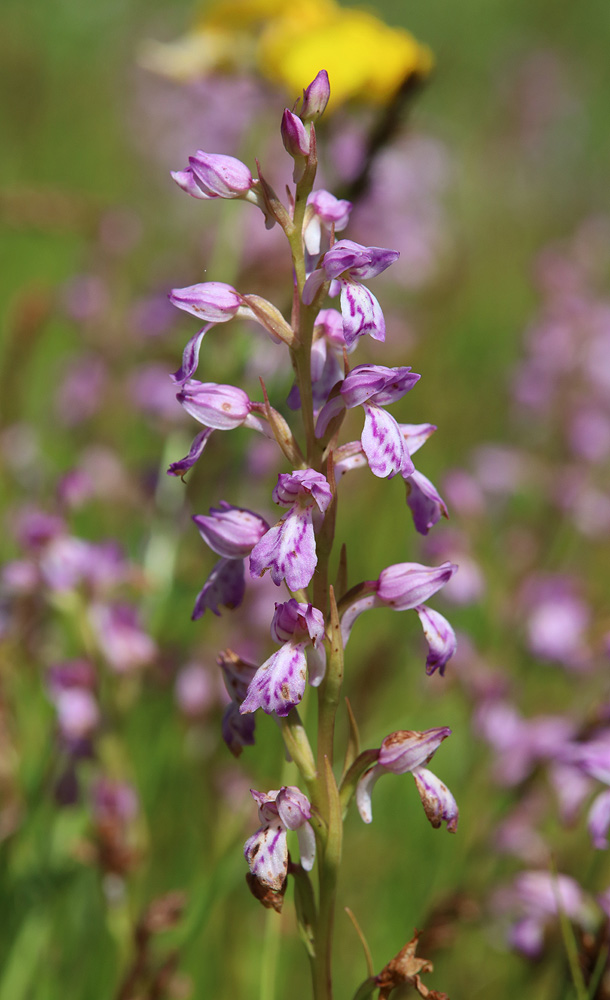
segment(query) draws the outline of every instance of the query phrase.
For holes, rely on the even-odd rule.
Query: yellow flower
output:
[[[258,69],[262,76],[284,87],[291,104],[321,69],[328,71],[331,89],[330,110],[350,100],[378,104],[387,103],[410,74],[427,75],[433,66],[432,52],[404,29],[390,27],[369,12],[340,6],[333,0],[299,0],[298,7],[293,0],[216,0],[205,12],[190,33],[174,42],[165,44],[150,41],[142,46],[139,59],[147,68],[176,79],[187,80],[219,70],[233,71]]]
[[[329,17],[337,8],[333,0],[300,0],[296,6],[294,0],[219,0],[206,8],[203,18],[199,22],[201,27],[217,27],[239,31],[250,30],[267,22],[279,21],[285,18],[296,19],[302,23],[308,23],[312,16]],[[299,8],[295,14],[295,6]]]
[[[406,77],[414,73],[423,76],[428,74],[433,64],[433,54],[404,29],[389,27],[370,13],[356,9],[335,8],[334,13],[305,25],[297,16],[280,18],[267,24],[260,40],[258,54],[260,71],[274,82],[282,84],[291,94],[298,95],[305,81],[310,81],[321,68],[328,70],[331,89],[330,109],[350,99],[373,103],[385,103],[392,98]]]

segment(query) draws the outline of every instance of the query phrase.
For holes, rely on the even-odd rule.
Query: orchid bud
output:
[[[189,157],[189,167],[184,171],[172,172],[171,176],[184,191],[193,197],[205,200],[220,198],[229,199],[245,197],[253,185],[253,179],[249,168],[239,160],[231,156],[220,154],[210,154],[198,150],[195,156]]]
[[[211,508],[209,516],[195,515],[191,518],[197,526],[203,539],[213,551],[224,558],[233,559],[244,559],[249,555],[252,549],[270,527],[262,517],[249,510],[235,507],[222,500],[219,508]]]
[[[176,397],[187,412],[206,427],[223,430],[233,429],[244,423],[250,413],[251,403],[245,392],[237,387],[213,383],[200,383],[194,380],[188,380]]]
[[[378,763],[394,774],[401,774],[409,772],[426,764],[431,758],[444,740],[452,733],[448,727],[440,727],[421,732],[415,731],[400,731],[392,733],[383,740],[379,752]]]
[[[168,298],[174,306],[190,313],[207,322],[218,323],[227,322],[236,315],[242,303],[240,294],[230,285],[222,282],[205,282],[182,288],[174,289],[169,293]]]
[[[300,117],[303,122],[315,122],[321,117],[327,106],[330,96],[330,87],[328,74],[326,70],[320,70],[314,79],[303,92],[303,102]]]
[[[405,563],[392,565],[381,572],[378,583],[377,596],[379,600],[397,610],[408,610],[422,604],[431,596],[443,587],[458,568],[448,561],[438,567],[429,567],[415,563]]]
[[[283,115],[281,125],[281,134],[283,143],[286,150],[294,159],[305,158],[309,155],[310,147],[310,138],[308,132],[300,118],[287,109],[285,109]]]

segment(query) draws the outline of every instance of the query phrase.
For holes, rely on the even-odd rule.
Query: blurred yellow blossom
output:
[[[332,0],[303,0],[295,7],[293,0],[218,0],[205,10],[190,33],[168,45],[150,41],[141,49],[140,62],[149,69],[177,79],[188,80],[218,70],[257,70],[262,76],[283,87],[294,98],[322,67],[328,71],[331,87],[331,110],[351,99],[366,103],[383,104],[392,98],[406,78],[412,75],[427,76],[433,64],[432,52],[403,29],[390,27],[368,11],[340,6]]]
[[[296,19],[303,25],[307,25],[316,19],[322,20],[331,16],[336,12],[337,6],[334,0],[300,0],[297,6],[293,0],[217,0],[217,2],[208,5],[198,23],[204,30],[211,26],[238,31],[255,28],[266,23],[280,22],[285,18]]]
[[[294,15],[275,20],[265,27],[259,43],[259,64],[261,72],[293,93],[298,93],[304,80],[311,80],[321,67],[329,73],[331,92],[330,107],[336,107],[350,98],[369,103],[384,103],[391,99],[405,79],[413,73],[423,76],[428,74],[433,64],[432,53],[405,30],[388,26],[371,14],[362,10],[335,7],[332,14],[308,26]]]

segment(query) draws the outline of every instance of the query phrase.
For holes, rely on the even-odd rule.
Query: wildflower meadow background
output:
[[[310,997],[310,962],[316,1000],[331,996],[315,963],[322,950],[324,878],[308,911],[314,828],[322,873],[330,855],[333,787],[358,805],[345,815],[333,943],[334,1000],[412,996],[604,1000],[610,996],[610,687],[610,243],[607,43],[610,13],[606,0],[566,6],[544,0],[381,3],[362,8],[321,0],[235,0],[78,3],[74,0],[5,1],[0,14],[0,223],[2,322],[0,385],[0,1000],[207,998],[249,1000]],[[293,743],[297,707],[311,735],[326,641],[328,678],[334,677],[339,614],[349,641],[335,727],[348,763],[320,785]],[[311,200],[291,256],[271,188],[290,210],[286,187],[305,193],[313,162],[312,120],[317,138],[317,189],[333,193]],[[258,668],[287,651],[307,663],[310,684],[270,701]],[[318,302],[310,383],[293,329],[333,278],[342,296]],[[322,565],[331,509],[335,536],[327,590],[309,595],[314,527]],[[270,542],[299,522],[305,539],[296,567],[285,569]],[[398,455],[380,457],[362,432],[364,414],[399,439]],[[280,837],[271,875],[261,869],[269,823]],[[363,441],[344,452],[332,436],[340,415],[348,437]],[[418,930],[417,957],[391,965]],[[361,327],[348,316],[364,303],[371,316]],[[411,566],[428,567],[414,598]],[[215,323],[195,350],[197,321]]]

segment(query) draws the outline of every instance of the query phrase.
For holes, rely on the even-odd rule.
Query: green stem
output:
[[[315,762],[297,712],[291,712],[281,725],[286,745],[307,783],[318,822],[315,827],[318,847],[319,895],[317,914],[311,913],[313,939],[312,968],[314,1000],[332,1000],[332,944],[336,891],[342,844],[342,813],[339,793],[333,771],[335,721],[343,675],[343,648],[336,604],[331,587],[330,594],[330,631],[326,675],[318,690],[318,715],[317,758]],[[304,305],[302,298],[306,276],[303,237],[307,198],[312,189],[317,165],[314,129],[312,127],[310,153],[305,173],[297,185],[291,225],[284,227],[291,249],[296,288],[293,310],[293,328],[296,334],[295,345],[290,350],[299,388],[309,467],[324,472],[323,444],[316,439],[311,376],[311,354],[315,318],[322,292],[311,305]],[[328,565],[334,537],[334,500],[333,507],[325,514],[329,519],[318,534],[318,563],[313,585],[314,605],[325,613],[328,605]]]
[[[317,924],[315,929],[314,996],[315,1000],[332,1000],[332,947],[336,893],[342,846],[342,817],[338,791],[330,763],[327,756],[324,762],[324,775],[328,806],[328,837],[320,860],[319,873],[319,903]]]
[[[321,457],[321,447],[315,436],[315,426],[313,410],[313,399],[311,377],[311,350],[313,338],[313,328],[316,310],[301,304],[299,308],[299,346],[291,351],[300,395],[302,415],[307,445],[307,459],[309,467],[314,468],[319,464]]]
[[[317,777],[316,764],[308,738],[297,709],[293,708],[286,717],[278,719],[286,748],[311,792],[317,785]]]
[[[266,919],[260,975],[260,1000],[275,1000],[276,992],[276,978],[281,932],[281,919],[275,911],[270,909],[266,911]]]

